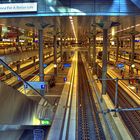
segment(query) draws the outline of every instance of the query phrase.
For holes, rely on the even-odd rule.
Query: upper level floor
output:
[[[32,16],[67,16],[72,15],[70,16],[81,15],[89,15],[87,16],[96,15],[139,15],[140,13],[140,1],[138,0],[0,0],[0,17],[4,17],[2,16],[9,17],[13,17],[13,16],[17,17],[21,17],[21,14],[23,17]],[[12,13],[11,15],[11,12],[14,12],[14,14]],[[29,4],[30,2],[31,4],[31,5]]]

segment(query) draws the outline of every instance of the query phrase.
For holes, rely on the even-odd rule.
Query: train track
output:
[[[84,66],[84,65],[81,58],[80,53],[78,56],[78,91],[78,140],[105,140],[105,136],[103,131],[99,117],[97,112],[98,112],[93,98],[91,92],[92,94],[89,83],[87,82],[88,80]]]
[[[124,111],[120,112],[120,114],[125,124],[134,138],[135,139],[140,139],[140,112],[138,111],[131,111],[123,112]],[[118,107],[123,108],[130,108],[139,107],[139,106],[126,92],[122,87],[118,86]],[[111,80],[107,80],[107,92],[111,99],[114,104],[115,100],[114,102],[115,99],[115,81]],[[101,67],[99,67],[98,70],[98,77],[101,78]],[[108,74],[107,77],[107,78],[111,78]]]

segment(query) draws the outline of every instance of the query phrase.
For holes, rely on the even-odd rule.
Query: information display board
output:
[[[46,86],[46,82],[41,82],[37,81],[33,82],[35,81],[29,81],[27,82],[28,84],[25,83],[24,84],[24,88],[26,89],[30,89],[32,88],[28,85],[29,83],[34,89],[41,90],[45,90]]]

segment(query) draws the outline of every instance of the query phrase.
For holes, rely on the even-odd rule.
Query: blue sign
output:
[[[40,82],[39,81],[37,82],[37,81],[34,82],[33,81],[29,81],[27,82],[28,84],[24,83],[24,87],[25,89],[31,89],[31,87],[29,85],[31,85],[34,89],[37,89],[37,90],[44,90],[46,86],[46,83],[45,82]],[[28,84],[30,84],[28,85]]]
[[[18,77],[18,81],[21,81],[20,77]]]
[[[67,77],[64,77],[64,82],[68,81],[67,80]]]
[[[45,89],[45,85],[41,85],[41,89]]]
[[[62,65],[66,68],[67,67],[71,67],[71,64],[67,63]]]
[[[46,68],[47,66],[47,64],[44,64],[43,67]]]
[[[124,66],[124,64],[122,63],[118,64],[117,65],[118,68],[123,68]]]
[[[140,42],[140,40],[136,40],[133,42]]]

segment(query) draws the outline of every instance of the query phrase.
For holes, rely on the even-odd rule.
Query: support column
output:
[[[0,76],[4,75],[4,71],[6,71],[4,66],[1,66],[0,72]]]
[[[57,76],[57,44],[56,35],[54,35],[54,40],[53,44],[54,50],[54,75]]]
[[[20,61],[17,61],[16,68],[17,66],[17,73],[20,74]]]
[[[135,35],[133,33],[131,36],[131,52],[132,50],[131,55],[131,65],[134,64],[134,57],[135,43]],[[131,66],[131,73],[134,73],[134,70]]]
[[[16,42],[16,51],[19,52],[19,31],[17,31],[17,35]]]
[[[121,48],[125,47],[123,46],[124,44],[122,39],[120,43],[121,43]]]
[[[119,42],[119,38],[117,36],[117,40],[115,41],[117,41],[116,54],[116,64],[118,61],[118,57],[120,44]]]
[[[32,60],[33,58],[33,63],[35,70],[36,68],[36,56],[33,56]]]
[[[35,31],[33,31],[33,49],[35,50],[36,49],[35,42]]]
[[[63,56],[62,47],[63,47],[62,40],[62,36],[61,39],[60,50],[61,62],[62,64],[63,60]]]
[[[96,35],[93,35],[93,75],[97,74],[96,73],[96,66],[97,68],[96,63]]]
[[[44,73],[43,60],[43,30],[41,29],[38,30],[39,40],[39,73],[40,81],[43,82],[44,82]],[[44,94],[44,90],[40,90],[40,92],[43,96]]]
[[[103,78],[102,83],[102,94],[106,94],[106,82],[105,78],[106,80],[107,68],[107,54],[108,40],[108,29],[103,29],[103,50],[102,65],[102,80]]]
[[[90,67],[91,63],[91,51],[90,50],[91,46],[91,42],[90,41],[91,41],[89,37],[89,43],[88,54],[88,62]]]
[[[107,53],[108,53],[107,56],[107,60],[109,63],[110,59],[110,49],[109,51],[110,45],[110,40],[108,40]]]

